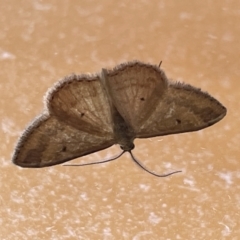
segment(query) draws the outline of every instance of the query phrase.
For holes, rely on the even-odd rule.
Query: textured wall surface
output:
[[[64,239],[136,239],[225,239],[238,240],[240,235],[240,110],[240,63],[239,59],[240,45],[240,2],[236,0],[202,1],[161,1],[112,1],[108,0],[96,1],[82,0],[49,1],[31,0],[12,0],[0,2],[0,140],[0,239],[8,240],[17,239]],[[18,138],[26,125],[43,110],[43,97],[48,88],[66,75],[100,71],[104,67],[113,67],[117,64],[135,59],[154,64],[163,61],[161,67],[171,79],[182,81],[203,89],[219,100],[228,110],[227,116],[217,124],[201,131],[148,139],[135,140],[136,148],[132,151],[138,159],[150,169],[159,173],[165,173],[176,170],[184,171],[165,178],[157,178],[140,169],[126,153],[116,161],[104,164],[81,167],[65,167],[60,165],[41,169],[23,169],[12,164],[11,157]],[[75,164],[106,159],[119,153],[119,147],[115,146],[105,150],[73,161]]]

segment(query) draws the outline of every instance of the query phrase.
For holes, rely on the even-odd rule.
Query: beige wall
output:
[[[53,1],[35,1],[1,0],[0,5],[0,119],[1,123],[0,134],[0,239],[142,239],[225,239],[238,240],[240,235],[240,135],[239,131],[240,123],[240,66],[239,56],[240,48],[240,1],[223,0],[215,1],[125,1],[87,1]],[[74,72],[83,73],[100,71],[104,67],[112,67],[119,63],[134,59],[157,64],[162,60],[162,68],[170,78],[186,82],[209,92],[227,107],[229,113],[222,121],[211,127],[198,132],[175,135],[135,141],[136,147],[134,155],[152,170],[161,173],[177,170],[184,172],[165,178],[156,178],[145,172],[133,163],[127,153],[118,160],[107,164],[82,167],[64,167],[60,165],[42,169],[21,169],[11,163],[11,156],[17,140],[25,126],[43,110],[42,99],[46,91],[59,79]],[[108,158],[120,152],[117,146],[74,161],[79,162],[95,161]]]

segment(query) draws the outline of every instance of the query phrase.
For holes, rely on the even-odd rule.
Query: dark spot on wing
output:
[[[181,124],[181,120],[180,119],[176,119],[176,123],[179,124]]]

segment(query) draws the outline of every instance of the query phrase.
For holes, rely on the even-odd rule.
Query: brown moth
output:
[[[47,95],[45,111],[30,124],[23,133],[18,142],[13,157],[13,163],[21,167],[34,168],[46,167],[62,163],[109,147],[115,144],[119,144],[123,152],[129,152],[136,163],[152,174],[158,176],[166,176],[172,174],[160,175],[150,172],[135,159],[131,152],[134,148],[134,138],[146,138],[195,131],[211,126],[222,119],[226,114],[226,108],[210,95],[190,85],[168,80],[165,74],[159,67],[137,61],[120,64],[113,69],[102,69],[101,73],[93,75],[72,75],[63,79],[50,89]],[[113,158],[104,162],[117,159]]]

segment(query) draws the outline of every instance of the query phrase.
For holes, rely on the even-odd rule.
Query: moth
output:
[[[129,152],[136,163],[152,174],[158,176],[167,176],[155,174],[147,169],[133,157],[134,138],[147,138],[196,131],[210,126],[221,120],[226,114],[227,110],[221,103],[207,93],[188,84],[169,81],[161,67],[136,61],[121,64],[112,69],[103,69],[100,73],[89,75],[73,75],[66,77],[53,86],[48,92],[45,102],[45,110],[24,131],[17,144],[12,160],[14,164],[27,168],[38,168],[52,166],[105,149],[115,144],[119,144],[122,152],[118,157],[125,152]],[[101,162],[114,160],[115,158]]]

